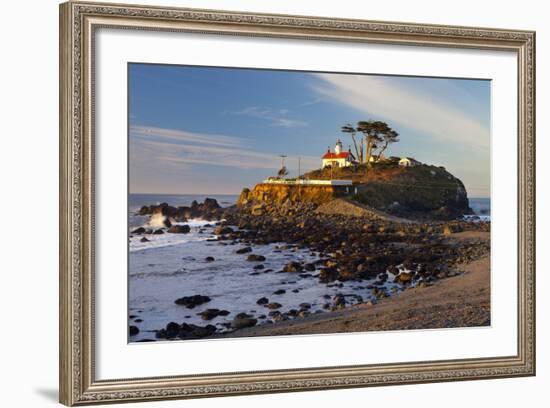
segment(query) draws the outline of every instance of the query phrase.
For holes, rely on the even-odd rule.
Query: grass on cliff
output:
[[[422,211],[435,209],[446,205],[459,206],[467,206],[465,191],[463,183],[442,167],[423,164],[412,167],[403,167],[393,163],[374,163],[367,169],[365,164],[354,167],[334,168],[332,170],[328,168],[315,170],[304,175],[307,179],[342,179],[351,180],[355,183],[359,183],[357,194],[353,196],[354,200],[370,205],[376,208],[385,208],[397,202],[410,208]],[[460,197],[464,194],[464,198]]]

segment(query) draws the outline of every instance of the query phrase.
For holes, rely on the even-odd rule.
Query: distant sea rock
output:
[[[223,209],[214,198],[206,198],[201,204],[194,200],[190,206],[182,206],[176,207],[172,206],[167,203],[163,203],[156,205],[142,206],[138,212],[138,215],[153,215],[159,213],[178,222],[185,222],[189,219],[199,218],[207,220],[218,220],[222,217]],[[165,225],[168,227],[171,225]]]

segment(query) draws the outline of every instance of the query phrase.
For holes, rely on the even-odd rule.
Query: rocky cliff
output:
[[[346,195],[346,188],[341,186],[319,185],[305,185],[299,186],[295,185],[275,184],[270,184],[262,183],[257,185],[251,190],[245,188],[241,193],[237,204],[241,206],[256,202],[260,202],[278,205],[285,203],[286,201],[293,202],[309,202],[317,205],[325,203],[342,196]]]
[[[252,190],[243,189],[238,202],[238,207],[275,207],[285,204],[303,204],[307,203],[317,206],[341,197],[356,201],[378,210],[402,217],[447,219],[451,219],[471,212],[468,203],[467,193],[462,181],[454,176],[442,167],[423,165],[412,167],[401,167],[394,165],[375,165],[368,170],[363,167],[351,168],[317,170],[304,175],[308,179],[349,179],[353,181],[353,187],[314,185],[304,186],[270,184],[258,184]]]

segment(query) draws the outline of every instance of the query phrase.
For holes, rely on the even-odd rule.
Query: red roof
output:
[[[350,157],[350,153],[348,152],[342,152],[338,154],[332,152],[327,152],[324,156],[323,154],[322,159],[347,159]]]

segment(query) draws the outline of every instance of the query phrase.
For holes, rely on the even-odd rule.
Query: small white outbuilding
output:
[[[420,162],[413,158],[409,157],[403,157],[398,161],[399,166],[406,167],[411,167],[416,166],[421,164]]]

